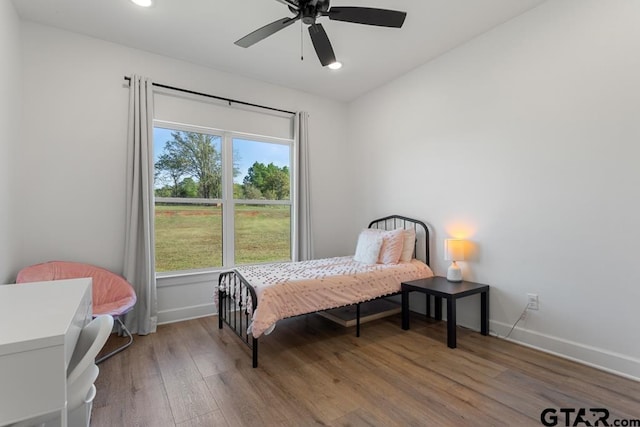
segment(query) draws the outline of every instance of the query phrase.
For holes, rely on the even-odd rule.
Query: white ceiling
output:
[[[301,31],[299,22],[246,49],[234,45],[234,41],[254,30],[278,19],[293,16],[285,5],[275,0],[154,0],[154,6],[146,9],[134,5],[128,0],[12,0],[22,19],[46,24],[135,48],[283,86],[343,101],[349,101],[403,74],[445,52],[534,7],[545,0],[332,0],[333,6],[364,6],[407,11],[407,17],[402,29],[394,29],[331,21],[327,18],[320,19],[332,43],[336,56],[345,66],[336,72],[320,65],[305,26],[303,36],[304,61],[300,61]]]

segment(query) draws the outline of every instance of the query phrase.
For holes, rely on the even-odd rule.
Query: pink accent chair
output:
[[[23,269],[18,273],[16,283],[72,279],[77,278],[92,278],[93,317],[110,314],[120,325],[124,334],[130,338],[128,342],[96,360],[96,364],[101,362],[130,346],[133,341],[132,335],[122,321],[121,317],[131,310],[135,304],[137,299],[133,286],[122,277],[108,270],[92,265],[74,262],[54,261],[30,266]]]

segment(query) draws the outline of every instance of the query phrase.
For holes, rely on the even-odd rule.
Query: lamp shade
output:
[[[444,244],[444,259],[450,261],[459,261],[464,260],[464,245],[465,241],[460,239],[445,239]]]

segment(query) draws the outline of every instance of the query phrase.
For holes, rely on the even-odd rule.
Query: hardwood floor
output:
[[[458,349],[452,350],[446,346],[446,326],[413,314],[411,331],[401,331],[399,315],[363,325],[361,338],[355,338],[354,328],[342,328],[315,314],[280,322],[275,331],[260,341],[260,367],[252,370],[250,353],[228,329],[218,330],[216,316],[159,326],[157,334],[137,337],[130,348],[101,364],[91,426],[304,426],[319,425],[342,426],[453,426],[474,425],[541,426],[540,415],[545,408],[588,408],[585,418],[594,421],[589,408],[604,408],[610,411],[610,419],[640,419],[640,383],[632,381],[492,337],[485,337],[475,332],[458,328]],[[118,344],[119,337],[111,336],[106,349]],[[558,413],[558,425],[565,425],[564,413]]]

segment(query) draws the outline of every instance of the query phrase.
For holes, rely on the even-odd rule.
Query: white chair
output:
[[[68,413],[68,427],[90,427],[90,419],[93,401],[96,394],[96,388],[94,384],[91,384],[90,390],[82,399],[77,408],[69,412]],[[60,426],[61,422],[57,420],[52,424],[48,424],[44,427]]]
[[[94,384],[99,372],[98,368],[95,363],[95,358],[106,342],[112,330],[114,322],[113,317],[109,315],[102,315],[97,317],[84,327],[80,334],[69,365],[67,371],[67,406],[68,426],[73,427],[88,427],[92,403],[96,392]],[[41,416],[14,424],[10,427],[53,426],[62,424],[58,413]]]
[[[95,363],[96,357],[106,342],[113,329],[114,320],[111,315],[100,315],[95,318],[88,324],[83,329],[80,334],[70,361],[67,371],[67,384],[71,384],[88,368]]]
[[[67,398],[67,404],[68,408],[67,413],[67,425],[70,427],[89,427],[90,416],[93,400],[95,398],[96,390],[94,383],[99,373],[99,368],[94,363],[81,374],[78,377],[72,384],[68,385]],[[61,422],[60,418],[56,417],[45,424],[46,427],[53,426],[60,426]]]
[[[92,364],[82,373],[77,378],[75,382],[67,385],[67,425],[70,427],[89,427],[91,408],[96,391],[94,383],[99,373],[99,369],[96,364]],[[49,414],[24,421],[12,425],[11,427],[52,427],[61,425],[61,420],[59,414]]]

